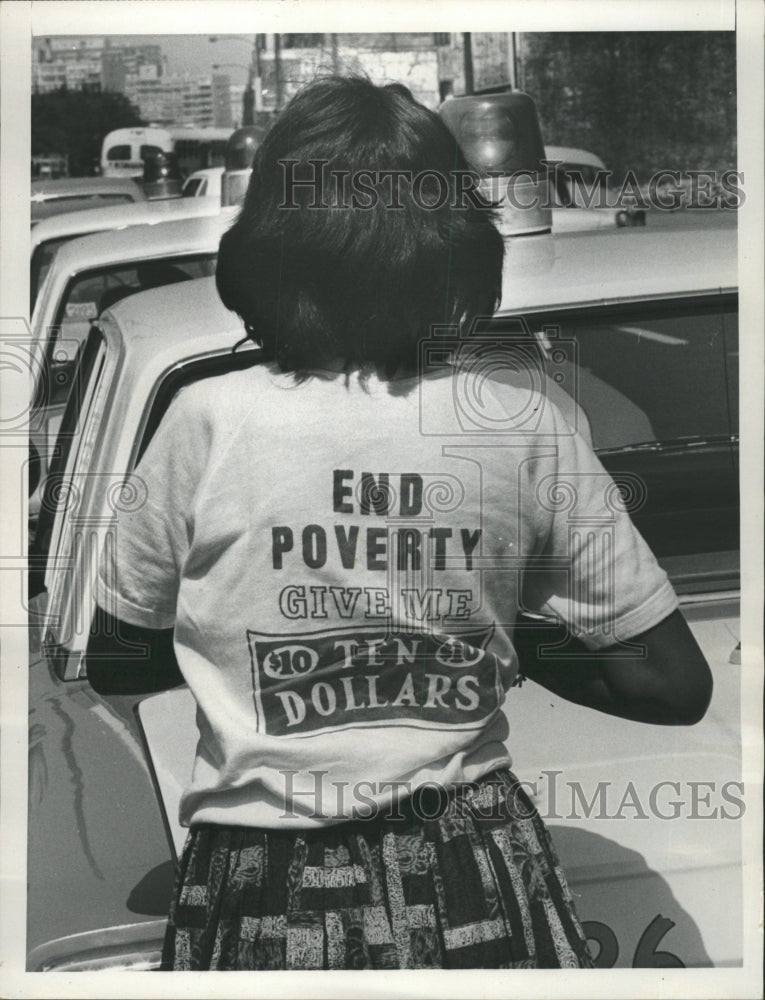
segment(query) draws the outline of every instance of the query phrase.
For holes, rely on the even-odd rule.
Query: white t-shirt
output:
[[[173,401],[137,471],[149,491],[147,504],[120,520],[97,586],[98,604],[127,623],[154,629],[174,628],[177,661],[198,703],[199,738],[192,780],[181,801],[181,822],[305,828],[368,813],[426,782],[448,788],[510,763],[503,700],[519,669],[511,638],[518,609],[557,614],[594,650],[627,639],[655,625],[676,608],[676,598],[662,570],[622,509],[620,494],[584,440],[522,373],[500,381],[443,370],[425,378],[388,381],[354,375],[314,376],[301,383],[265,365],[191,384]]]

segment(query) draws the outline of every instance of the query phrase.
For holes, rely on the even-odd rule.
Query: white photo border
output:
[[[487,0],[469,5],[462,0],[387,0],[362,6],[355,0],[118,0],[41,1],[5,3],[0,9],[0,97],[2,112],[0,147],[0,320],[25,317],[28,306],[28,222],[30,138],[31,38],[38,34],[187,34],[216,32],[229,22],[237,33],[289,30],[294,23],[303,32],[347,29],[349,23],[365,31],[399,30],[540,31],[737,30],[739,170],[743,170],[746,200],[739,217],[739,260],[741,295],[742,500],[742,723],[747,809],[744,825],[745,961],[742,969],[687,969],[554,972],[484,971],[365,974],[341,973],[259,973],[257,980],[233,973],[148,976],[144,973],[25,973],[26,927],[27,671],[26,633],[24,627],[3,628],[0,685],[2,769],[0,879],[0,995],[18,997],[251,997],[356,997],[360,992],[381,997],[636,997],[752,997],[761,995],[762,924],[762,607],[764,387],[763,282],[763,4],[758,0]],[[12,568],[25,551],[26,498],[18,490],[26,449],[2,447],[0,486],[0,568]],[[0,608],[17,617],[20,612],[17,573],[0,573]],[[18,401],[25,402],[23,383],[6,380],[0,403],[0,418],[13,413]]]

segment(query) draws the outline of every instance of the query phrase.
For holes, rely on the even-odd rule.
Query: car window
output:
[[[563,162],[557,164],[556,169],[550,172],[551,188],[553,203],[556,207],[587,207],[587,198],[591,195],[593,199],[592,204],[597,206],[605,195],[607,186],[606,175],[603,169],[587,164],[569,163]]]
[[[729,362],[735,331],[726,338],[723,322],[723,302],[704,300],[629,306],[610,310],[595,308],[525,317],[532,330],[544,333],[549,367],[559,381],[576,388],[576,398],[589,418],[595,451],[618,450],[643,445],[667,446],[707,439],[726,439],[738,429],[730,403]],[[729,315],[735,315],[735,304],[728,304]]]
[[[202,184],[202,178],[190,178],[184,185],[182,193],[184,197],[195,197],[199,196],[199,189]]]
[[[46,346],[46,359],[48,378],[47,397],[43,400],[38,392],[38,405],[57,406],[65,403],[72,381],[72,372],[77,363],[77,358],[94,320],[103,312],[124,298],[142,291],[214,274],[216,257],[215,252],[191,256],[171,257],[112,265],[82,272],[72,277],[67,285],[56,310],[52,331]]]
[[[165,152],[161,147],[150,144],[142,144],[140,148],[140,158],[144,159],[162,154]]]
[[[738,483],[735,444],[738,432],[737,369],[737,298],[718,296],[555,312],[525,315],[526,322],[544,346],[548,375],[574,397],[586,415],[594,447],[606,468],[633,497],[632,517],[659,559],[673,560],[675,569],[692,556],[705,572],[710,568],[697,561],[704,554],[720,564],[738,549]]]
[[[107,160],[131,160],[131,147],[128,143],[123,145],[117,145],[110,148],[107,153]]]
[[[30,293],[31,299],[30,312],[33,311],[38,292],[49,270],[56,252],[59,247],[73,238],[88,235],[87,233],[74,233],[41,242],[32,253],[30,273]]]

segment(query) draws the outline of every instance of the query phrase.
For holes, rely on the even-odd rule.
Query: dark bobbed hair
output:
[[[296,95],[272,127],[255,154],[251,179],[241,213],[220,244],[216,278],[221,301],[242,317],[248,334],[282,370],[302,373],[314,367],[342,364],[346,371],[372,366],[385,377],[416,368],[420,341],[429,336],[433,325],[468,324],[474,317],[492,315],[500,298],[504,246],[489,210],[469,202],[456,208],[456,172],[469,170],[458,143],[438,116],[417,102],[402,84],[378,86],[361,77],[327,77],[314,82]],[[433,175],[416,198],[409,183],[400,183],[399,207],[392,207],[391,180],[375,184],[376,204],[369,206],[372,195],[355,192],[350,179],[338,184],[341,171],[349,178],[390,170],[435,171],[445,179],[449,195]],[[291,171],[294,179],[323,179],[321,195],[311,186],[285,187]],[[445,201],[440,208],[423,207]]]

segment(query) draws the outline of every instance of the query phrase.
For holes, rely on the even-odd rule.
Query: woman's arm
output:
[[[97,606],[86,654],[87,679],[98,694],[146,694],[169,689],[181,685],[184,681],[177,664],[173,644],[173,629],[159,630],[140,628],[117,619]]]
[[[629,640],[630,645],[642,645],[643,654],[626,655],[624,647],[614,646],[595,652],[588,651],[582,643],[570,637],[566,643],[566,653],[577,653],[576,658],[560,657],[554,652],[542,655],[540,649],[563,640],[567,634],[565,626],[532,625],[522,621],[516,629],[514,641],[519,656],[521,673],[556,694],[570,701],[630,720],[669,725],[693,725],[704,716],[711,698],[713,686],[711,671],[687,624],[679,611],[675,611],[656,626]]]

